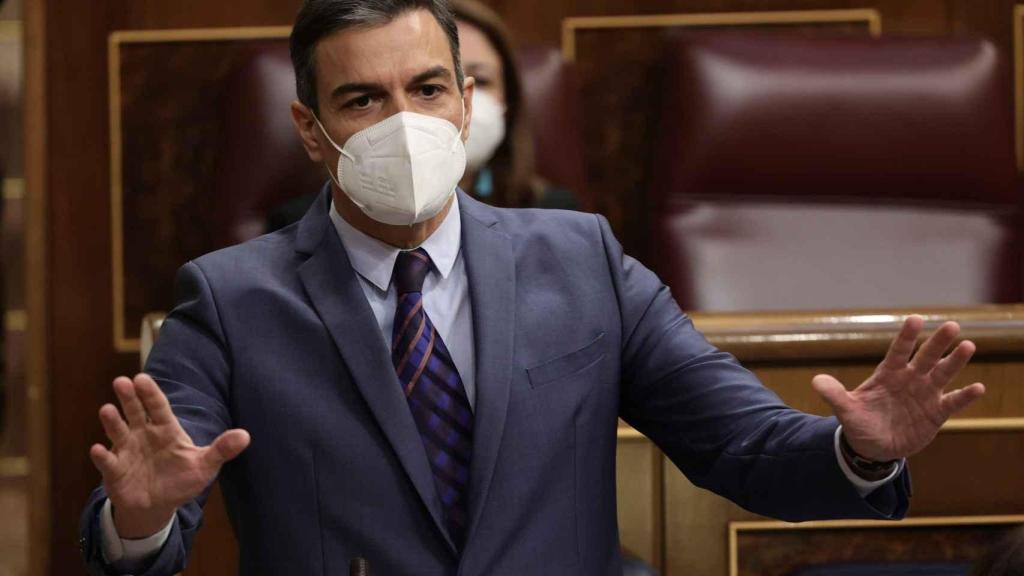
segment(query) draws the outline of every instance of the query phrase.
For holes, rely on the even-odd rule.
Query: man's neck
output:
[[[425,221],[410,225],[392,225],[381,223],[369,217],[351,201],[345,193],[332,183],[332,195],[335,206],[340,216],[353,227],[371,237],[403,250],[415,248],[421,245],[440,227],[452,206],[453,198],[449,199],[442,210],[435,216]]]

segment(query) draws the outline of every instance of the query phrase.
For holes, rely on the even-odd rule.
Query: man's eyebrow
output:
[[[339,99],[346,94],[357,93],[369,93],[380,92],[384,90],[380,84],[368,83],[347,83],[337,86],[331,93],[331,99]]]
[[[410,82],[410,85],[414,85],[421,84],[427,81],[435,79],[439,79],[451,81],[452,79],[452,73],[448,68],[442,65],[438,65],[431,68],[414,76]]]
[[[358,94],[375,93],[384,92],[384,86],[374,83],[345,83],[334,88],[331,93],[330,98],[333,100],[339,99],[348,94]],[[422,72],[413,77],[409,83],[411,85],[421,84],[427,81],[435,79],[452,80],[452,73],[448,68],[442,65],[438,65]]]

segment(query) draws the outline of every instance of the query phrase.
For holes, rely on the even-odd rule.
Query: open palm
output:
[[[147,536],[166,523],[177,507],[193,499],[213,481],[222,465],[239,454],[249,443],[249,433],[239,429],[228,430],[206,447],[196,446],[175,417],[165,396],[152,378],[141,373],[133,380],[121,376],[112,384],[124,412],[124,420],[115,405],[107,404],[100,408],[99,416],[105,432],[112,444],[110,449],[98,443],[91,447],[90,456],[102,475],[104,487],[115,511],[115,521],[120,535],[127,538]]]
[[[892,343],[885,358],[870,377],[853,391],[849,391],[833,376],[819,375],[812,380],[813,387],[830,405],[843,427],[843,433],[852,448],[863,457],[878,461],[884,461],[908,457],[921,451],[932,441],[943,424],[952,416],[983,395],[986,389],[980,382],[948,393],[943,390],[964,369],[976,349],[971,341],[963,341],[947,355],[943,356],[959,335],[959,325],[954,322],[945,322],[922,345],[915,355],[914,348],[925,322],[918,316],[909,316]]]

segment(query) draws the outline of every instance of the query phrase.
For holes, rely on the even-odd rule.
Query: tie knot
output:
[[[393,272],[393,282],[399,295],[407,293],[421,292],[424,280],[430,269],[431,261],[428,255],[421,247],[415,250],[399,252]]]

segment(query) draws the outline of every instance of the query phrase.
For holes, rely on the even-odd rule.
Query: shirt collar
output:
[[[349,224],[337,211],[332,200],[329,214],[330,218],[356,272],[380,290],[386,292],[389,287],[396,259],[401,250],[366,234]],[[438,228],[418,247],[424,249],[430,257],[436,270],[441,274],[442,278],[447,278],[453,268],[459,252],[461,243],[461,221],[458,194],[455,193],[448,213]]]

